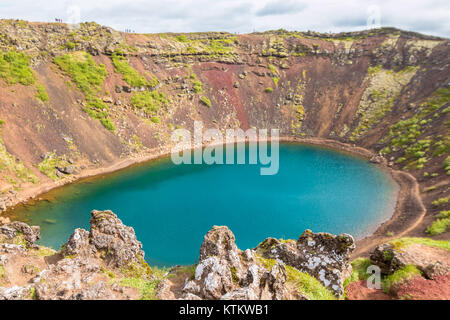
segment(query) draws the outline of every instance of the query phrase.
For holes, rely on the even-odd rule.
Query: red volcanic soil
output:
[[[443,276],[439,276],[432,280],[426,279],[420,276],[416,276],[410,280],[406,281],[402,284],[395,287],[389,295],[384,293],[383,290],[371,289],[367,288],[366,281],[362,280],[349,284],[346,288],[346,295],[348,300],[390,300],[394,299],[417,300],[450,300],[450,274]]]

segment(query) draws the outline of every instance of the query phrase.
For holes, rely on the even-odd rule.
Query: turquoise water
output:
[[[197,260],[203,237],[213,225],[227,225],[235,235],[237,244],[241,249],[253,248],[267,237],[296,239],[307,227],[315,232],[348,233],[360,238],[375,230],[377,226],[391,215],[395,206],[396,184],[382,171],[366,161],[345,154],[322,148],[293,144],[280,144],[280,162],[278,175],[260,176],[260,165],[175,165],[167,158],[136,166],[108,175],[75,183],[53,191],[43,197],[47,200],[19,208],[13,213],[20,219],[41,227],[41,244],[58,249],[68,238],[75,228],[89,229],[90,211],[110,209],[117,214],[124,223],[133,227],[151,265],[167,266],[193,263]]]

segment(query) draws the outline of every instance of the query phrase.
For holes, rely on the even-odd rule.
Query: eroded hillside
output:
[[[124,159],[141,157],[170,147],[170,134],[174,128],[192,129],[194,120],[202,120],[206,128],[279,128],[282,136],[305,138],[327,138],[363,147],[383,155],[389,166],[410,172],[419,182],[427,214],[424,222],[413,233],[422,235],[435,219],[441,220],[429,233],[447,239],[446,227],[449,223],[448,209],[450,161],[449,150],[450,40],[387,28],[353,33],[331,34],[278,31],[240,35],[225,33],[157,34],[126,34],[92,23],[84,23],[76,27],[60,24],[29,23],[24,21],[1,20],[0,25],[0,105],[1,133],[0,156],[2,209],[23,199],[29,190],[66,181],[95,168],[107,167]]]

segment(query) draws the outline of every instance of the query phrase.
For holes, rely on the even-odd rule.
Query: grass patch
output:
[[[100,91],[108,72],[103,64],[97,65],[90,54],[80,51],[55,57],[53,62],[56,64],[66,73],[72,78],[72,80],[81,91],[89,98],[96,95]]]
[[[108,115],[108,106],[103,101],[96,97],[100,92],[107,74],[106,68],[103,64],[97,65],[90,54],[80,51],[60,56],[54,58],[54,63],[59,66],[62,70],[70,76],[77,87],[79,89],[84,93],[88,104],[82,109],[86,112],[94,119],[98,119],[107,130],[114,132],[115,128]]]
[[[267,87],[264,91],[267,93],[272,93],[273,92],[273,88],[269,87]]]
[[[55,180],[59,179],[55,172],[55,167],[59,166],[60,167],[64,167],[70,164],[65,160],[63,158],[59,157],[54,153],[49,153],[51,154],[48,154],[47,158],[38,164],[38,169],[44,174],[50,178],[54,180]]]
[[[21,52],[9,51],[5,53],[0,53],[0,76],[6,83],[10,84],[14,84],[19,83],[23,85],[30,85],[35,83],[35,76],[30,66],[31,60],[28,56]]]
[[[39,246],[39,247],[36,251],[36,255],[40,257],[52,256],[53,255],[57,253],[56,251],[52,249],[47,247]]]
[[[201,102],[208,107],[211,107],[211,103],[210,99],[206,98],[208,97],[202,96],[200,99]]]
[[[121,273],[125,275],[125,278],[118,280],[118,284],[122,286],[130,287],[135,288],[139,291],[141,295],[140,300],[156,300],[156,287],[166,274],[168,270],[165,268],[160,268],[156,267],[150,268],[146,262],[142,259],[141,263],[133,263],[126,267],[121,269]]]
[[[445,232],[449,229],[450,229],[450,218],[446,218],[444,219],[437,219],[437,220],[433,222],[431,226],[427,228],[426,232],[432,236],[441,234]]]
[[[428,238],[427,238],[405,237],[403,238],[399,238],[388,242],[394,246],[394,249],[399,250],[412,244],[420,244],[428,246],[433,247],[449,250],[450,252],[450,241],[440,240],[435,240]]]
[[[156,87],[159,83],[158,79],[153,75],[152,80],[148,81],[146,77],[140,75],[134,68],[130,66],[127,59],[123,56],[115,52],[112,56],[112,61],[116,72],[122,74],[123,80],[131,86],[136,88],[141,87]]]
[[[131,104],[134,108],[141,109],[148,115],[153,115],[157,113],[160,108],[168,103],[168,100],[166,99],[164,94],[157,91],[144,91],[142,92],[135,92],[131,99]]]
[[[307,297],[312,300],[336,300],[336,298],[331,291],[321,284],[319,280],[306,273],[300,272],[299,270],[287,265],[286,264],[287,283],[289,283],[299,292]],[[257,262],[261,265],[266,269],[270,270],[276,265],[276,260],[263,258],[261,255],[257,254],[256,256]]]
[[[38,99],[42,102],[47,102],[49,101],[49,97],[45,87],[42,85],[36,85],[37,92],[35,96],[36,96],[37,100]]]
[[[156,300],[156,287],[160,281],[161,280],[148,280],[137,278],[124,278],[119,281],[118,284],[122,286],[135,288],[139,291],[141,295],[140,299],[143,300]]]
[[[18,179],[23,182],[30,182],[34,184],[38,183],[40,181],[33,172],[24,165],[22,161],[17,161],[16,157],[10,154],[7,150],[2,139],[0,137],[0,171],[6,171],[13,175]],[[14,178],[9,182],[15,183]]]
[[[412,265],[406,265],[400,269],[394,272],[394,273],[383,278],[382,283],[383,290],[385,293],[389,293],[389,292],[393,286],[397,285],[418,275],[421,276],[421,272],[420,271],[416,266]]]
[[[356,281],[363,280],[367,280],[370,275],[370,274],[367,273],[367,269],[371,264],[369,259],[367,258],[358,258],[351,262],[352,268],[352,273],[344,282],[344,288],[349,284]]]
[[[431,226],[427,228],[426,232],[432,236],[441,234],[445,232],[449,229],[450,229],[450,211],[441,211],[437,216],[437,220],[433,222]]]
[[[443,204],[447,204],[449,200],[449,197],[443,197],[433,201],[432,204],[434,206],[439,206]]]
[[[320,283],[320,281],[306,273],[301,272],[298,270],[290,266],[286,266],[287,278],[287,282],[292,284],[296,290],[307,296],[311,300],[337,300],[333,293]]]

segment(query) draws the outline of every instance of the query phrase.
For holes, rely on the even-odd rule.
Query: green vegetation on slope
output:
[[[39,180],[33,172],[29,169],[20,161],[14,156],[8,152],[2,138],[0,136],[0,172],[7,181],[15,187],[17,188],[19,182],[30,182],[34,184],[39,182]],[[5,121],[1,120],[0,119],[0,131]],[[14,178],[10,177],[12,174]]]
[[[45,87],[42,85],[36,85],[37,92],[36,95],[36,99],[37,97],[40,101],[45,102],[49,101],[49,97]]]
[[[367,258],[357,258],[351,262],[352,268],[352,273],[349,278],[345,279],[344,284],[344,289],[348,284],[361,280],[367,280],[370,275],[370,274],[367,273],[367,269],[371,264],[369,259]]]
[[[428,238],[427,238],[406,237],[397,239],[388,242],[393,245],[396,250],[399,250],[412,244],[420,244],[428,246],[433,247],[449,250],[450,252],[450,241],[440,240],[435,240]]]
[[[331,291],[321,284],[319,280],[310,275],[306,273],[301,272],[293,267],[286,265],[287,283],[300,293],[306,296],[311,300],[336,300],[336,298]],[[276,263],[276,260],[263,258],[261,255],[257,254],[256,257],[258,262],[265,268],[269,270],[273,268]]]
[[[448,131],[443,135],[439,135],[432,137],[424,137],[420,139],[424,132],[424,128],[428,127],[433,120],[440,117],[439,109],[442,109],[450,100],[450,86],[436,90],[426,102],[417,107],[417,110],[413,116],[407,119],[401,120],[394,124],[390,128],[389,135],[382,140],[390,141],[390,146],[383,149],[384,154],[393,151],[402,151],[396,162],[399,163],[404,163],[404,169],[422,169],[431,158],[443,156],[450,152],[450,136]],[[443,162],[443,167],[447,170],[447,157]],[[445,108],[441,113],[445,112]]]
[[[441,234],[445,232],[450,229],[450,211],[448,210],[443,210],[445,211],[440,211],[440,212],[436,217],[437,219],[427,228],[426,232],[432,236]]]
[[[392,109],[395,101],[403,88],[411,79],[415,74],[417,70],[417,67],[406,68],[397,72],[383,69],[379,66],[368,68],[368,74],[367,79],[369,83],[362,97],[357,113],[359,117],[357,126],[350,136],[350,141],[356,141],[368,132],[370,128],[379,123],[386,113]]]
[[[150,266],[142,259],[140,263],[132,263],[127,266],[120,269],[120,273],[125,277],[114,281],[123,286],[135,288],[139,291],[141,295],[140,300],[156,300],[156,287],[163,278],[168,270],[165,268],[159,269],[161,268],[154,267],[150,268]]]
[[[19,83],[23,85],[30,85],[35,83],[35,77],[30,65],[31,60],[28,56],[21,52],[11,51],[2,54],[0,51],[0,77],[4,80],[9,84],[14,84]]]
[[[47,155],[47,156],[43,161],[38,164],[38,169],[44,174],[50,178],[54,180],[58,180],[58,176],[56,174],[55,167],[64,167],[70,164],[63,158],[57,156],[55,153],[51,153]]]
[[[200,100],[205,106],[210,107],[211,107],[211,103],[210,99],[204,96],[203,95],[200,99]]]
[[[385,293],[389,293],[389,292],[393,286],[400,284],[405,281],[409,280],[416,276],[421,276],[421,272],[420,271],[416,266],[412,265],[406,265],[393,273],[393,274],[387,276],[382,279],[382,284],[383,290]]]
[[[116,72],[121,74],[125,82],[127,83],[132,87],[156,87],[159,83],[158,79],[153,75],[151,82],[147,80],[146,77],[142,76],[133,68],[129,64],[126,58],[122,55],[116,52],[112,56],[112,61]]]
[[[81,51],[58,56],[54,58],[54,63],[58,65],[62,70],[70,76],[76,85],[85,95],[87,103],[83,110],[89,114],[92,118],[100,120],[104,127],[111,131],[116,130],[108,115],[109,106],[100,99],[97,96],[101,90],[102,86],[107,75],[106,67],[103,64],[97,65],[90,54]]]
[[[164,94],[157,91],[144,91],[140,92],[135,92],[131,98],[131,104],[134,108],[141,109],[148,115],[155,115],[161,107],[167,104],[168,100],[166,99]]]
[[[72,80],[76,85],[86,96],[86,98],[91,98],[97,94],[100,90],[107,75],[106,67],[102,64],[97,66],[91,55],[85,52],[80,51],[55,57],[53,62],[56,64],[73,79]]]

